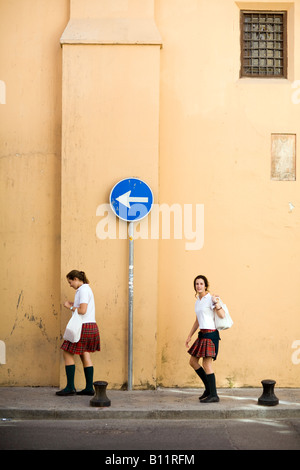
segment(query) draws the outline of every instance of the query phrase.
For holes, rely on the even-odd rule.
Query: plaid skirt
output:
[[[196,340],[187,352],[191,355],[197,357],[212,357],[215,361],[218,353],[218,347],[219,335],[217,330],[200,330],[198,337]],[[203,337],[208,333],[215,333],[216,338],[212,339],[211,338]]]
[[[76,343],[73,343],[65,339],[62,345],[61,344],[61,349],[68,352],[72,354],[82,354],[85,352],[91,352],[100,351],[100,336],[97,324],[95,323],[83,323],[82,328],[80,340]]]

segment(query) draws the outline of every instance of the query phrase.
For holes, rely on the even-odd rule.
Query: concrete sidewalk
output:
[[[111,407],[100,408],[90,406],[90,399],[93,397],[85,396],[57,397],[55,393],[58,389],[50,387],[0,387],[0,420],[19,419],[153,419],[211,419],[300,418],[300,389],[275,389],[275,395],[279,400],[279,404],[275,406],[263,406],[256,404],[262,393],[262,388],[238,388],[218,389],[220,403],[204,404],[199,402],[198,396],[202,394],[203,389],[168,389],[123,391],[117,390],[107,390],[107,396],[111,401]]]

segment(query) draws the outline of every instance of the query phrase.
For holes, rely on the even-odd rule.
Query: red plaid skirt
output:
[[[80,340],[76,344],[66,340],[65,339],[61,347],[61,349],[66,351],[72,354],[81,354],[85,352],[91,352],[100,351],[100,336],[97,324],[95,323],[83,323],[82,328]]]
[[[212,340],[207,338],[200,338],[202,339],[197,338],[196,340],[187,352],[191,355],[193,356],[200,357],[213,357],[213,359],[216,355],[215,346]],[[216,330],[200,330],[204,333],[209,333],[214,331]]]

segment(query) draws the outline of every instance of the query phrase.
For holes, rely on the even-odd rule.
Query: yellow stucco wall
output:
[[[17,385],[50,385],[58,383],[60,306],[60,203],[61,105],[61,52],[59,40],[69,16],[69,2],[62,0],[47,1],[43,0],[14,0],[10,1],[0,0],[1,33],[0,45],[1,77],[6,86],[6,104],[0,104],[0,124],[1,232],[1,291],[0,338],[5,344],[6,354],[6,364],[0,365],[0,380],[2,384]]]
[[[192,324],[194,303],[192,284],[194,274],[206,274],[211,283],[211,291],[219,293],[225,300],[232,312],[235,322],[232,330],[221,333],[220,354],[215,366],[219,382],[224,386],[260,385],[261,378],[272,375],[282,386],[295,386],[299,381],[297,366],[291,361],[293,341],[298,339],[299,333],[299,215],[297,211],[300,195],[298,182],[270,181],[271,153],[271,133],[299,133],[300,119],[300,108],[292,102],[292,83],[300,74],[299,53],[295,50],[300,29],[300,3],[264,3],[263,8],[289,10],[289,80],[239,79],[239,8],[257,8],[258,4],[227,1],[203,2],[193,1],[186,3],[161,0],[156,3],[156,21],[164,43],[161,59],[160,153],[160,202],[199,202],[205,205],[205,240],[203,250],[186,252],[182,241],[162,241],[159,262],[160,275],[159,290],[159,322],[161,359],[160,363],[160,377],[165,385],[196,384],[195,374],[187,369],[182,344]],[[289,201],[296,208],[290,211]]]
[[[135,174],[148,181],[157,197],[158,191],[158,122],[159,46],[126,46],[64,45],[64,53],[63,124],[62,183],[62,273],[68,272],[73,266],[78,265],[87,272],[93,286],[97,308],[97,320],[101,329],[103,353],[94,357],[99,362],[99,371],[112,385],[126,382],[127,366],[127,307],[128,245],[127,240],[100,240],[96,235],[96,229],[99,218],[96,213],[97,206],[108,202],[110,191],[119,179]],[[135,382],[153,382],[153,370],[156,360],[148,361],[148,351],[155,351],[157,288],[157,243],[151,241],[145,250],[136,247],[135,317],[136,347],[140,351],[135,357],[136,370],[142,372],[135,374]],[[145,288],[152,293],[144,303]],[[68,290],[64,274],[62,292]],[[64,312],[63,317],[69,318],[69,312]],[[147,332],[145,340],[141,331]]]
[[[300,197],[298,181],[279,181],[271,180],[271,134],[299,134],[300,110],[295,85],[300,76],[299,32],[300,28],[300,2],[235,2],[231,0],[131,0],[97,1],[27,0],[7,2],[0,0],[1,31],[1,80],[6,86],[5,104],[0,103],[1,135],[1,292],[0,339],[5,345],[5,364],[0,364],[0,385],[64,385],[64,369],[59,345],[69,314],[60,305],[74,296],[65,279],[65,273],[74,268],[86,270],[95,295],[97,320],[100,327],[102,351],[94,355],[95,379],[108,381],[110,387],[120,388],[127,379],[127,313],[128,241],[119,236],[115,239],[101,237],[99,225],[108,219],[102,210],[116,181],[129,176],[138,176],[151,186],[157,206],[147,219],[136,227],[141,236],[148,227],[148,239],[135,239],[135,250],[133,383],[136,388],[163,386],[197,386],[198,379],[189,366],[184,342],[195,318],[193,280],[197,274],[205,274],[210,281],[211,291],[220,294],[227,304],[234,320],[234,328],[221,334],[220,352],[215,367],[218,386],[258,386],[263,378],[274,378],[281,387],[299,387],[299,279]],[[288,10],[288,79],[240,79],[240,9]],[[166,239],[154,237],[155,213],[164,203],[168,209],[174,205],[182,212],[182,237],[178,240],[173,229]],[[187,207],[193,212],[193,231],[198,232],[199,244],[189,239],[183,225],[188,220]],[[76,372],[77,388],[84,383],[79,360]],[[117,221],[116,227],[124,236],[126,223]],[[204,217],[196,219],[196,206]]]

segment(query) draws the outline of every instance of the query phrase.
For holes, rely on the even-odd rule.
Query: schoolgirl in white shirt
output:
[[[186,342],[186,346],[191,357],[189,363],[203,382],[205,387],[204,393],[199,399],[201,403],[219,402],[219,398],[217,394],[215,376],[212,366],[213,360],[217,359],[220,336],[214,322],[215,312],[220,318],[224,318],[225,314],[218,297],[209,293],[208,289],[209,285],[206,276],[200,275],[194,279],[194,287],[196,294],[196,301],[195,305],[196,319],[188,336]],[[189,343],[193,335],[199,327],[198,339],[189,348]],[[203,362],[203,368],[198,364],[201,357]]]
[[[94,395],[93,381],[94,367],[89,353],[100,351],[100,336],[95,317],[95,307],[94,296],[84,271],[73,270],[66,275],[69,286],[76,290],[74,302],[68,301],[64,302],[64,307],[72,311],[77,309],[78,314],[82,316],[82,326],[81,337],[77,343],[73,343],[65,339],[60,349],[63,350],[67,380],[67,386],[62,390],[55,393],[59,396],[80,395]],[[84,371],[86,382],[86,386],[81,392],[76,392],[74,383],[75,367],[74,354],[80,355]]]

